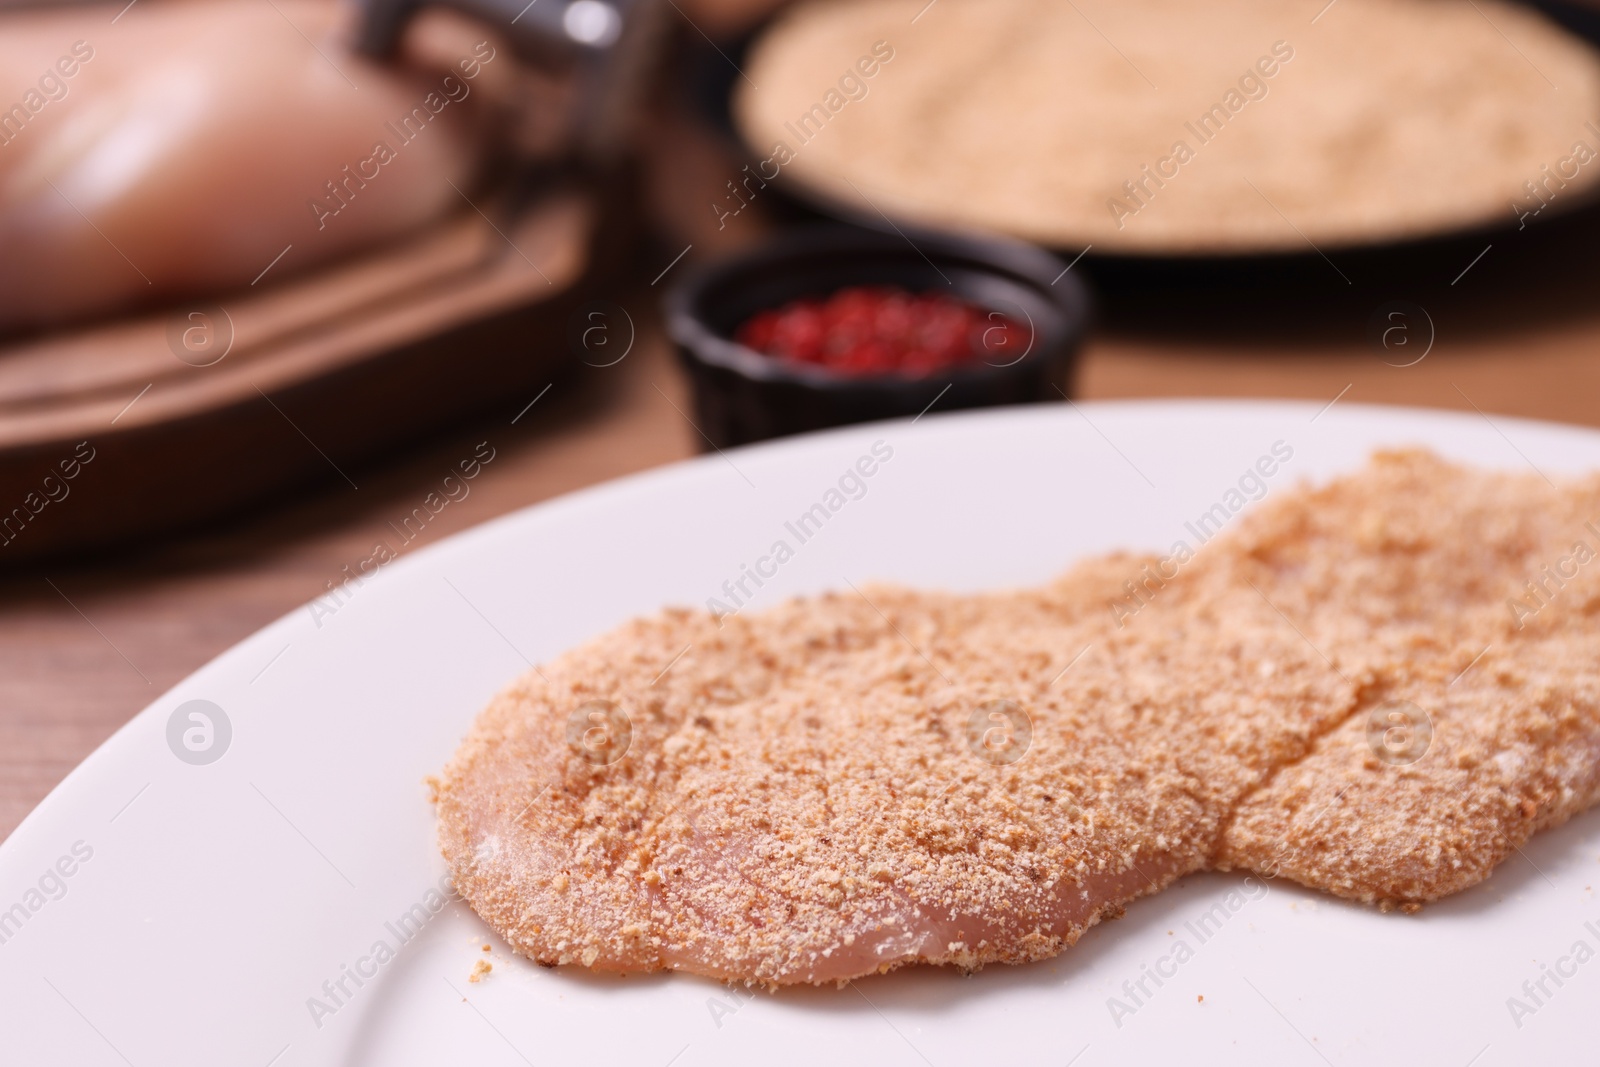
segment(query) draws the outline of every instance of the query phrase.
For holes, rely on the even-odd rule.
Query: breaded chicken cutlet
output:
[[[1581,540],[1600,545],[1582,524],[1600,514],[1600,481],[1554,489],[1536,477],[1472,472],[1416,452],[1387,454],[1326,488],[1285,491],[1206,544],[1171,580],[1143,581],[1137,615],[1113,610],[1148,560],[1123,554],[1087,561],[1045,588],[968,597],[881,587],[795,600],[750,617],[677,610],[627,624],[522,677],[482,714],[438,785],[442,844],[460,893],[513,947],[540,962],[631,972],[671,969],[768,984],[839,981],[915,962],[977,966],[1050,957],[1127,903],[1195,870],[1242,867],[1374,903],[1414,905],[1474,884],[1532,832],[1565,819],[1594,800],[1600,720],[1589,613],[1597,586],[1582,572],[1525,612],[1507,604]]]

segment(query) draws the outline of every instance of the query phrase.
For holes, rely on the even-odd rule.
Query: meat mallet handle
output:
[[[357,51],[380,59],[392,54],[411,19],[425,7],[438,6],[454,9],[500,30],[523,57],[538,62],[566,61],[593,57],[608,50],[619,38],[627,4],[610,0],[418,0],[363,0],[361,17],[353,44]]]

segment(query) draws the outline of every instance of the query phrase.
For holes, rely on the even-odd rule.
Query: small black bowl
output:
[[[1062,260],[1034,246],[1008,240],[909,231],[906,237],[845,228],[829,228],[781,235],[752,250],[687,273],[664,300],[667,326],[693,381],[699,430],[719,447],[858,422],[918,415],[935,403],[943,410],[1054,400],[1062,395],[1089,317],[1088,291]],[[740,345],[732,339],[738,326],[752,315],[802,297],[819,297],[856,285],[894,285],[914,292],[943,291],[1031,326],[1031,344],[1024,355],[1003,365],[979,361],[915,377],[902,374],[844,375],[819,366],[784,361]]]

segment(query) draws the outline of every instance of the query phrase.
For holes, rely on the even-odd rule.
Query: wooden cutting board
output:
[[[121,544],[243,507],[253,501],[315,479],[356,481],[362,462],[487,405],[521,405],[572,357],[571,318],[608,268],[617,224],[590,193],[568,189],[547,194],[518,211],[469,210],[408,240],[311,275],[89,328],[0,344],[0,565]]]

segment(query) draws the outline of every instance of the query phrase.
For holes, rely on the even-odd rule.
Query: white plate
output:
[[[1020,408],[868,426],[701,458],[516,513],[384,568],[331,613],[298,610],[245,641],[161,697],[75,770],[0,848],[0,1062],[148,1067],[572,1063],[684,1064],[966,1063],[999,1058],[1028,1063],[1516,1064],[1592,1057],[1591,1003],[1600,986],[1600,902],[1594,900],[1600,821],[1589,816],[1536,840],[1485,885],[1409,918],[1349,906],[1282,882],[1199,876],[1144,902],[1051,962],[963,977],[919,968],[847,987],[751,995],[686,975],[607,980],[539,968],[509,954],[459,901],[427,907],[443,872],[422,777],[439,769],[486,698],[526,667],[629,617],[671,603],[703,604],[755,560],[877,440],[894,453],[759,592],[756,603],[875,578],[966,590],[1045,580],[1077,557],[1122,545],[1166,549],[1279,440],[1294,450],[1268,491],[1357,466],[1373,446],[1422,443],[1464,461],[1556,473],[1600,467],[1600,434],[1537,423],[1339,404],[1170,402]],[[168,719],[189,700],[214,701],[232,726],[225,754],[207,765],[184,763],[168,745]],[[349,965],[372,975],[328,995]],[[485,982],[466,981],[480,957],[495,965]],[[416,932],[399,923],[418,904]]]

